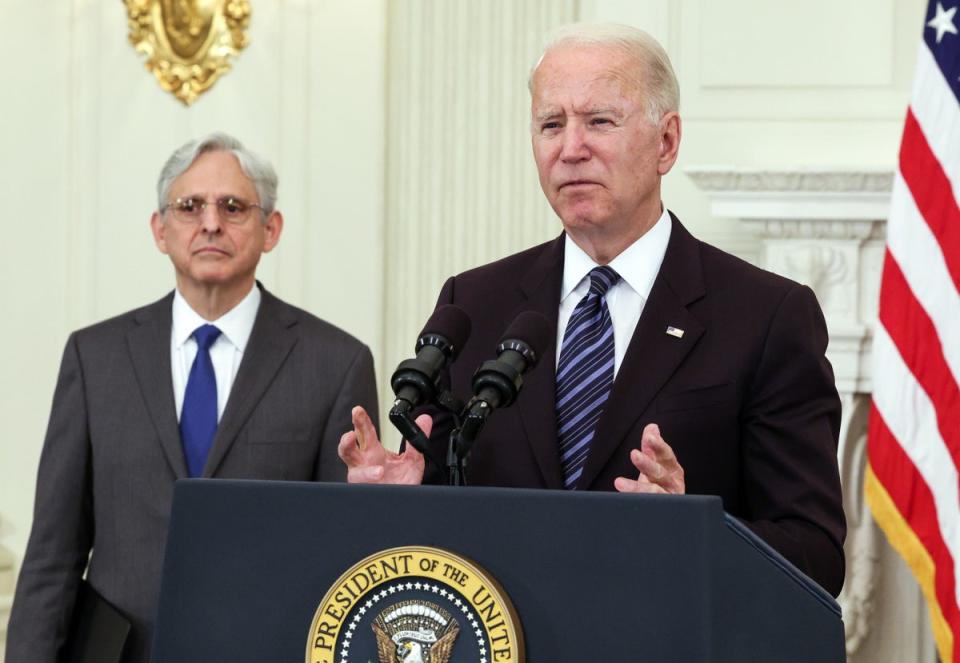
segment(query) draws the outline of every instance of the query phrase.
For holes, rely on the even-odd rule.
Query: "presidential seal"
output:
[[[412,546],[385,550],[360,561],[338,578],[317,608],[307,639],[306,663],[483,663],[523,662],[524,647],[520,623],[509,599],[494,579],[472,562],[442,549]]]

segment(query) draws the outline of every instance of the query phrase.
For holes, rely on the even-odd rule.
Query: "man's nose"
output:
[[[589,159],[591,154],[587,140],[587,134],[584,126],[578,123],[569,123],[564,129],[562,140],[561,159],[565,162],[574,162],[583,161]]]
[[[203,208],[200,221],[202,231],[208,233],[219,233],[222,229],[222,221],[219,208],[215,203],[208,203]]]

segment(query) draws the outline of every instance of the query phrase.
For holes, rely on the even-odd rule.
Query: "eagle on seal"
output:
[[[370,625],[376,637],[379,663],[448,663],[452,654],[454,643],[459,632],[459,626],[449,613],[433,603],[417,601],[405,601],[387,608]]]

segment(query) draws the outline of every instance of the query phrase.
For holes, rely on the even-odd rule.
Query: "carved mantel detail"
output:
[[[709,192],[738,192],[785,193],[806,192],[815,193],[834,192],[842,194],[854,194],[875,193],[888,198],[893,183],[893,172],[886,170],[765,170],[720,166],[694,166],[685,171],[702,190]]]
[[[846,545],[847,576],[840,600],[844,613],[848,654],[854,654],[869,634],[881,539],[863,498],[867,421],[870,387],[870,340],[876,313],[886,223],[893,178],[891,171],[846,169],[826,170],[763,170],[728,167],[692,167],[685,172],[709,196],[711,211],[717,217],[738,218],[761,242],[760,266],[812,287],[824,311],[830,335],[828,355],[833,366],[843,406],[838,454],[848,529]]]

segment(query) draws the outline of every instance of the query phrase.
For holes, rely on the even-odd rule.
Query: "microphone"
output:
[[[424,403],[433,401],[440,387],[439,382],[443,368],[458,355],[470,334],[471,324],[469,317],[460,307],[453,305],[444,305],[435,310],[421,332],[415,347],[416,356],[400,363],[391,378],[391,386],[396,396],[393,410],[409,411]]]
[[[523,311],[514,320],[502,336],[497,348],[497,359],[485,361],[474,375],[472,382],[474,396],[466,407],[466,415],[460,434],[460,452],[465,453],[494,409],[510,406],[515,401],[523,383],[522,374],[534,367],[549,344],[551,325],[545,316],[536,311]]]
[[[415,358],[405,360],[399,364],[391,378],[391,385],[396,397],[388,416],[391,422],[404,438],[421,453],[440,467],[441,462],[432,451],[428,439],[413,418],[412,411],[421,404],[435,401],[440,387],[440,377],[446,364],[456,358],[470,334],[471,324],[469,317],[462,309],[454,305],[445,305],[436,309],[426,324],[417,341]]]

